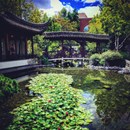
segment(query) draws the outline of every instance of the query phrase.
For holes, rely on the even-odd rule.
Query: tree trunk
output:
[[[115,34],[115,43],[114,41],[115,46],[115,50],[118,51],[123,47],[124,43],[130,35],[130,34],[128,35],[126,35],[124,39],[122,41],[120,40],[120,36],[116,36]]]

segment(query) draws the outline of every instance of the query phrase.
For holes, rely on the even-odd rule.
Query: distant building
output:
[[[91,19],[93,18],[88,18],[86,14],[84,13],[79,13],[78,18],[79,16],[80,26],[80,32],[87,32],[88,30],[89,21],[93,20]]]

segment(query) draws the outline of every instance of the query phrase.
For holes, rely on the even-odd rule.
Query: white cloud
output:
[[[63,7],[62,3],[58,0],[51,0],[51,7],[53,8],[47,9],[39,9],[42,10],[46,13],[49,15],[47,16],[52,16],[58,13]]]
[[[63,6],[61,2],[58,0],[51,0],[51,7],[53,8],[47,9],[39,9],[42,10],[46,13],[49,15],[47,16],[51,16],[50,17],[55,15],[56,14],[64,7],[69,11],[71,11],[69,12],[73,11],[73,9],[69,4],[65,6]],[[93,17],[95,15],[100,13],[99,7],[85,7],[87,8],[82,8],[77,12],[82,13],[87,13],[85,14],[89,17]],[[83,1],[89,2],[93,2],[96,0],[85,0]]]
[[[100,14],[100,10],[99,7],[85,7],[87,8],[83,8],[78,11],[80,13],[86,13],[86,15],[90,18],[94,17],[94,15],[99,14]]]
[[[50,17],[55,15],[56,14],[60,11],[62,11],[60,10],[64,7],[69,11],[71,12],[73,9],[69,4],[65,6],[63,6],[61,2],[58,0],[51,0],[51,7],[53,8],[47,9],[39,9],[42,10],[46,13],[49,15],[47,16],[51,16]]]
[[[95,2],[97,0],[83,0],[87,2],[87,3],[91,2]]]

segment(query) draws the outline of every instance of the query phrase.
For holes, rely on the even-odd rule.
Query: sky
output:
[[[64,7],[69,11],[73,11],[71,10],[75,9],[80,13],[87,13],[85,14],[89,17],[93,17],[95,15],[100,13],[100,8],[102,5],[102,0],[33,0],[34,3],[36,7],[37,7],[41,10],[42,10],[48,14],[50,16],[52,16],[56,14]]]

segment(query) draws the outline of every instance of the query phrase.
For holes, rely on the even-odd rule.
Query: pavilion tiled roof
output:
[[[0,15],[0,21],[4,22],[8,24],[21,29],[24,30],[34,33],[39,34],[43,32],[47,29],[48,25],[49,22],[44,23],[40,24],[38,24],[26,21],[20,18],[9,12],[2,12]]]
[[[69,31],[65,31],[63,32],[47,32],[43,33],[44,37],[44,39],[55,40],[84,40],[89,41],[96,42],[100,41],[98,42],[108,42],[110,40],[110,36],[105,34],[93,34],[81,32],[73,32]]]

